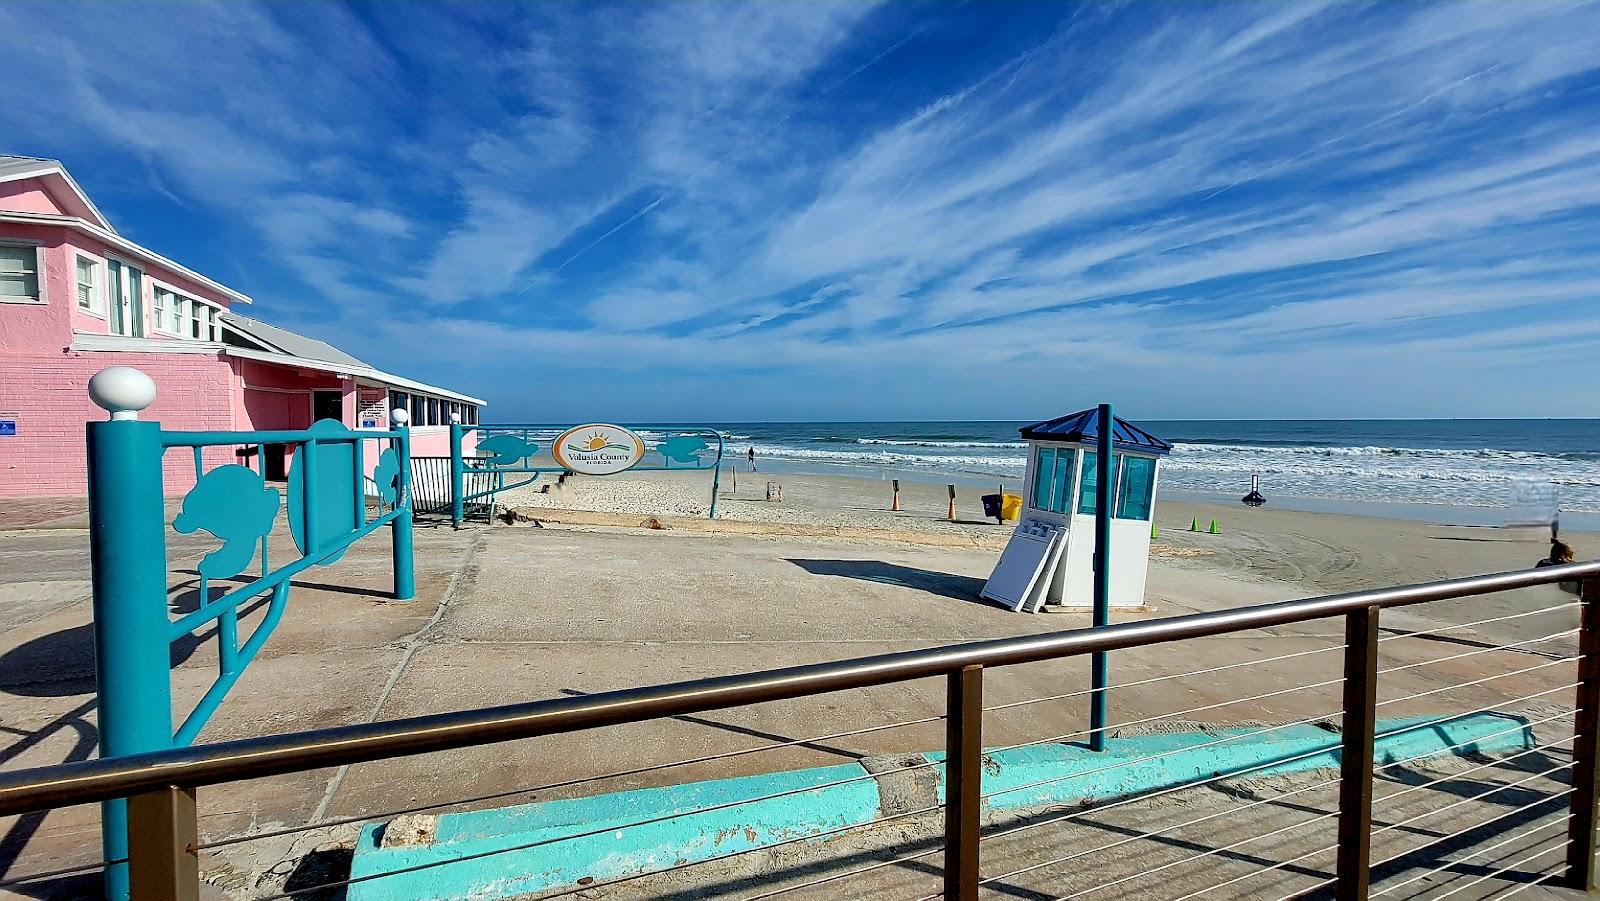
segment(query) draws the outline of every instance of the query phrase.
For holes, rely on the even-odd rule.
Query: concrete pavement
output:
[[[727,535],[633,529],[451,529],[425,525],[417,532],[418,600],[404,605],[386,601],[388,541],[378,534],[296,587],[287,618],[204,734],[206,741],[595,692],[629,686],[1086,625],[1086,615],[1015,615],[974,599],[995,558],[992,550],[793,536]],[[926,722],[833,740],[808,737],[939,716],[945,703],[938,679],[602,730],[220,787],[201,792],[202,832],[210,839],[331,818],[378,817],[398,808],[535,788],[496,804],[834,763],[942,746],[943,723]],[[88,625],[86,535],[68,527],[0,531],[0,568],[10,603],[0,614],[0,719],[9,734],[4,765],[10,769],[82,758],[93,749],[92,662]],[[1303,652],[1301,657],[1120,689],[1111,702],[1114,724],[1162,717],[1214,723],[1276,722],[1330,715],[1338,711],[1342,625],[1330,621],[1117,653],[1112,671],[1118,684]],[[1384,680],[1381,702],[1549,662],[1545,669],[1385,707],[1384,717],[1470,710],[1565,684],[1572,645],[1568,638],[1513,651],[1485,651],[1501,634],[1488,628],[1386,642],[1382,666],[1393,667],[1479,650],[1475,656],[1414,668]],[[986,719],[986,745],[1008,744],[1082,733],[1086,717],[1086,688],[1086,662],[1069,659],[993,672],[986,684],[989,705],[1057,698],[993,712]],[[354,826],[240,844],[207,855],[207,878],[238,897],[333,874]],[[11,876],[94,859],[96,811],[72,810],[0,824],[0,862]],[[1153,611],[1118,615],[1123,619],[1267,601],[1309,593],[1302,587],[1158,562],[1150,576]],[[183,649],[174,676],[175,710],[186,711],[211,680],[215,646],[204,638]],[[192,590],[192,563],[211,546],[204,539],[170,535],[174,602]],[[1506,595],[1495,608],[1532,610],[1571,599],[1553,590]],[[1571,610],[1516,620],[1518,629],[1541,635],[1576,625]],[[1415,610],[1384,616],[1392,635],[1440,625]],[[644,768],[774,743],[775,750],[642,772]],[[88,882],[31,889],[31,896],[65,897]],[[286,536],[278,535],[273,553],[288,554]]]

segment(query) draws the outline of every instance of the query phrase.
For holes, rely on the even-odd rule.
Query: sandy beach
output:
[[[1153,518],[1159,534],[1152,550],[1152,569],[1240,579],[1283,587],[1286,598],[1529,567],[1548,552],[1548,533],[1540,529],[1438,524],[1406,519],[1291,510],[1159,497]],[[571,524],[635,526],[652,515],[678,529],[781,534],[832,534],[858,539],[1001,549],[1014,524],[983,518],[980,496],[1000,489],[957,486],[956,521],[948,521],[946,485],[901,480],[899,512],[890,511],[891,481],[808,474],[741,472],[731,481],[725,471],[715,521],[705,520],[710,506],[710,473],[653,472],[603,478],[576,476],[557,487],[553,479],[503,493],[501,507],[524,510],[522,516]],[[1600,552],[1600,534],[1563,531],[1581,558]],[[769,481],[782,487],[782,502],[765,500]],[[1214,517],[1218,522],[1219,534],[1205,532]],[[1006,486],[1007,492],[1020,492],[1019,483]],[[1202,532],[1188,531],[1197,520]]]

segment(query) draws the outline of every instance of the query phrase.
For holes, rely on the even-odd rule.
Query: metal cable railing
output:
[[[1110,880],[1073,894],[1089,894],[1336,819],[1342,843],[1269,863],[1190,897],[1336,850],[1340,886],[1353,879],[1365,895],[1370,837],[1399,830],[1417,816],[1372,828],[1372,779],[1406,760],[1374,765],[1374,742],[1410,730],[1439,726],[1465,714],[1439,716],[1379,729],[1375,711],[1474,688],[1502,695],[1494,680],[1543,681],[1550,669],[1577,663],[1577,680],[1485,705],[1480,699],[1475,713],[1505,711],[1545,695],[1577,688],[1578,701],[1572,714],[1527,716],[1505,733],[1575,717],[1572,761],[1476,795],[1475,801],[1571,770],[1573,786],[1474,827],[1477,831],[1570,795],[1573,834],[1594,834],[1597,711],[1600,707],[1600,610],[1600,562],[1477,577],[1048,634],[998,639],[740,675],[257,739],[0,774],[0,816],[131,796],[137,840],[129,856],[138,901],[161,896],[187,901],[197,893],[198,854],[258,839],[651,774],[677,767],[942,721],[946,724],[946,757],[901,768],[901,773],[935,769],[944,776],[945,802],[896,812],[657,870],[608,874],[582,885],[539,890],[546,897],[577,894],[707,863],[943,813],[944,835],[938,846],[756,892],[763,899],[942,854],[946,898],[972,899],[980,886],[1152,840],[1338,785],[1338,807],[1249,836],[1216,840],[1220,847]],[[787,740],[522,788],[200,842],[192,792],[208,785],[572,732],[933,677],[947,678],[947,713]],[[1188,743],[1186,750],[1219,746],[1341,716],[1335,743],[1341,774],[1169,825],[1145,826],[1108,844],[984,878],[978,873],[979,844],[1331,753],[1327,746],[1127,796],[983,836],[977,815],[983,802],[1091,775],[1161,760],[1171,752],[1136,753],[1086,769],[982,791],[984,758],[995,754],[1290,696],[1340,686],[1345,703],[1327,714]],[[983,670],[1302,623],[1329,617],[1346,618],[1345,643],[1135,680],[1118,689],[1188,679],[1342,651],[1345,675],[1134,718],[1117,724],[983,749],[980,742],[983,715],[1093,694],[1079,690],[984,707]],[[1427,666],[1522,648],[1573,634],[1572,629],[1379,670],[1378,644],[1576,608],[1582,609],[1578,654],[1442,687],[1407,686],[1399,697],[1376,700],[1378,675],[1425,674]],[[1378,636],[1377,619],[1382,609],[1585,579],[1585,600],[1415,632]],[[281,892],[283,898],[629,829],[880,778],[866,772],[813,784],[526,841]],[[1546,739],[1501,760],[1453,774],[1456,779],[1557,749],[1567,742]],[[1594,863],[1569,850],[1568,879],[1590,879]],[[1377,803],[1401,801],[1447,780],[1433,779],[1377,798]],[[101,865],[86,865],[18,880],[90,873]],[[179,865],[157,872],[141,865],[161,853]],[[1029,801],[1050,805],[1067,796],[1050,793]],[[1359,848],[1343,840],[1360,834]]]
[[[1552,826],[1565,826],[1564,820],[1539,825],[1487,846],[1475,849],[1464,857],[1446,861],[1442,864],[1402,881],[1386,885],[1368,896],[1373,898],[1382,896],[1410,884],[1427,879],[1463,862],[1480,856],[1508,844],[1513,844],[1531,834],[1548,829]],[[1572,793],[1570,789],[1537,802],[1508,812],[1484,823],[1495,822],[1525,811],[1538,804],[1547,804],[1551,799]],[[1487,874],[1434,897],[1442,898],[1488,879],[1495,874]],[[1515,867],[1517,863],[1497,872],[1504,872]]]
[[[1086,857],[1140,840],[1159,836],[1193,825],[1236,814],[1243,811],[1338,784],[1339,779],[1332,779],[1262,798],[1173,826],[1146,832],[1111,843],[982,879],[979,884],[986,884]],[[1185,783],[1155,792],[1144,794],[1018,827],[982,838],[986,841],[1048,825],[1075,820],[1093,813],[1100,813],[1160,797],[1209,785],[1327,753],[1324,748],[1288,757],[1274,760],[1240,770],[1224,773],[1198,781]],[[1467,742],[1444,746],[1441,750],[1455,750],[1502,735],[1522,731],[1532,725],[1572,716],[1568,713],[1533,723],[1520,724],[1513,728],[1477,736]],[[1523,752],[1453,774],[1450,778],[1456,778],[1467,773],[1502,764],[1506,761],[1547,749],[1541,748]],[[1417,761],[1438,752],[1432,752],[1384,765],[1383,769]],[[1296,828],[1336,816],[1336,811],[1298,824],[1291,828]],[[1408,789],[1378,800],[1385,800],[1416,790]],[[1472,712],[1491,712],[1495,707]],[[917,901],[928,901],[937,895],[923,898]],[[1269,837],[1261,834],[1251,840]],[[1419,728],[1425,728],[1435,724],[1422,724]]]
[[[1336,650],[1343,650],[1347,645],[1341,644],[1331,646],[1254,660],[1165,675],[1121,683],[1116,686],[1119,691],[1179,679],[1187,679],[1245,667],[1277,662],[1325,653]],[[1096,690],[1091,688],[1060,694],[995,705],[985,706],[985,712],[995,712],[1053,701],[1082,697],[1094,694]]]
[[[574,840],[765,801],[773,800],[876,779],[876,774],[866,773],[843,779],[715,805],[679,811],[670,814],[582,832],[561,835],[464,856],[437,860],[387,873],[325,883],[307,888],[296,888],[297,892],[330,890],[387,876],[407,874],[504,854],[526,851],[558,842]],[[628,771],[620,775],[654,771],[674,766],[805,744],[836,738],[943,720],[942,715],[882,725],[805,739],[798,739]],[[423,810],[438,809],[468,802],[459,800],[440,804],[418,805],[401,811],[350,818],[201,843],[198,849],[210,849],[266,837],[272,837],[335,825],[342,825]],[[749,851],[763,850],[836,835],[938,810],[942,807],[933,807],[830,830],[817,834],[760,846]],[[1189,715],[1198,711],[1218,708],[1256,700],[1251,697],[1182,710],[1126,722],[1110,728],[1121,728]],[[1075,732],[989,749],[988,754],[1058,742],[1089,734],[1086,729]],[[1178,753],[1178,749],[1073,774],[1072,778],[1151,761]],[[1326,718],[1322,716],[1311,720],[1280,725],[1195,746],[1207,747]],[[591,781],[587,779],[495,794],[484,799],[522,794]],[[1338,683],[1338,679],[1263,694],[1257,697],[1270,697]],[[944,767],[942,762],[929,761],[898,769],[899,773]],[[1273,762],[1253,769],[1282,765],[1293,760],[1327,754],[1326,748],[1311,753]],[[992,793],[983,798],[1024,790],[1061,779],[1051,779]],[[603,885],[612,885],[653,874],[641,873],[622,879],[608,881]],[[609,774],[592,779],[612,778],[619,774]],[[714,859],[723,861],[737,854],[731,854]],[[698,861],[681,866],[692,866],[711,861]],[[583,889],[597,888],[597,884],[589,883]]]
[[[1580,607],[1582,602],[1563,602],[1563,603],[1517,613],[1487,618],[1459,624],[1450,624],[1423,630],[1408,631],[1397,634],[1378,637],[1377,642],[1381,644],[1386,642],[1435,636],[1449,632],[1477,627],[1483,625],[1525,618]]]
[[[291,827],[249,833],[203,842],[197,846],[197,850],[209,850],[247,842],[272,838],[314,830],[392,818],[408,814],[442,810],[454,807],[539,793],[652,773],[683,766],[719,761],[748,755],[885,731],[891,729],[942,721],[945,717],[940,715],[766,744],[576,779],[479,795],[447,801],[405,807],[355,816],[323,820]]]
[[[246,842],[412,814],[522,796],[646,774],[677,767],[710,762],[759,753],[943,721],[947,717],[938,715],[766,744],[581,778],[503,791],[340,818],[325,819],[294,826],[252,832],[200,842],[197,850],[212,850]],[[1132,683],[1124,687],[1192,677],[1240,667],[1270,663],[1339,648],[1321,649],[1161,676]],[[1212,705],[1173,712],[1123,723],[1111,728],[1126,728],[1259,699],[1242,698]],[[987,750],[991,753],[1059,742],[1088,735],[1088,729]],[[1234,741],[1291,726],[1308,724],[1338,714],[1338,710],[1312,719],[1274,726],[1244,735],[1232,736],[1200,746],[1205,747]],[[987,707],[985,712],[997,712],[1043,701],[1077,696],[1088,692],[1075,693]],[[1330,681],[1271,693],[1258,697],[1268,697],[1308,688],[1337,684],[1340,680]],[[932,762],[905,767],[901,771],[941,767],[941,763]],[[1020,791],[1057,780],[1046,780],[992,794]],[[1160,754],[1116,765],[1125,766],[1169,756]],[[867,777],[853,777],[846,782],[864,781]]]
[[[1074,892],[1072,896],[1087,894],[1145,877],[1171,868],[1228,852],[1252,843],[1296,830],[1338,816],[1338,811],[1333,811],[1262,834],[1250,836],[1227,845],[1190,857],[1175,861],[1087,889]],[[1211,891],[1239,883],[1276,869],[1285,868],[1308,859],[1337,850],[1337,844],[1310,851],[1268,867],[1210,886],[1205,889],[1182,897],[1198,897]],[[1243,773],[1225,774],[1196,782],[1183,784],[1149,796],[1140,796],[1115,804],[1074,813],[1048,821],[1052,823],[1071,820],[1100,809],[1108,809],[1128,803],[1136,803],[1156,796],[1203,786],[1242,774]],[[1128,843],[1132,839],[1127,839],[1084,852],[1079,852],[1003,874],[981,880],[984,884],[994,881],[1041,869],[1049,866],[1083,858],[1097,852]],[[1289,796],[1336,784],[1340,780],[1331,780],[1240,806],[1236,806],[1199,820],[1204,821],[1233,814]],[[1490,708],[1481,708],[1470,713],[1492,712],[1560,691],[1570,690],[1575,685],[1563,685],[1558,687],[1519,697]],[[1537,723],[1520,723],[1516,726],[1497,732],[1476,736],[1468,742],[1449,745],[1444,749],[1458,749],[1474,742],[1481,742],[1500,735],[1524,731]],[[1414,724],[1387,734],[1397,734],[1401,731],[1430,728],[1470,714],[1453,714],[1430,722]],[[1417,760],[1426,754],[1393,762],[1375,769],[1387,769]],[[1143,834],[1134,838],[1144,838],[1157,836],[1189,824],[1185,823],[1178,826]],[[1252,769],[1263,769],[1289,761],[1295,758],[1287,758]],[[1510,758],[1505,758],[1494,763],[1482,765],[1463,772],[1469,772],[1499,764]],[[1572,716],[1571,712],[1539,721],[1546,722]],[[1386,796],[1381,800],[1407,793],[1409,789]],[[1014,831],[1019,831],[1043,824],[1029,824]],[[1525,756],[1533,751],[1525,751],[1511,757]],[[1299,756],[1303,757],[1326,752],[1318,751]],[[1518,673],[1508,673],[1501,676],[1515,675]],[[1549,749],[1539,747],[1540,751]],[[924,898],[917,901],[928,901]]]

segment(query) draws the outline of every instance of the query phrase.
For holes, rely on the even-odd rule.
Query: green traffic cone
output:
[[[1153,540],[1159,538],[1159,531],[1156,524],[1153,520],[1152,523],[1150,537]]]
[[[1219,534],[1218,520],[1213,516],[1208,531],[1209,534]]]
[[[1192,519],[1191,525],[1188,531],[1195,532],[1201,531],[1198,526],[1198,521],[1197,517],[1193,518]]]

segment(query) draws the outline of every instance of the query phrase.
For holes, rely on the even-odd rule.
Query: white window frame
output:
[[[105,258],[107,262],[107,272],[105,294],[108,328],[108,333],[114,336],[125,337],[137,337],[132,332],[133,303],[123,314],[123,327],[130,332],[119,332],[111,331],[110,324],[112,318],[110,314],[110,306],[112,302],[121,303],[120,295],[114,302],[110,294],[109,262],[114,261],[125,271],[130,268],[140,272],[141,307],[147,316],[153,304],[152,279],[147,265],[126,255],[108,253]],[[145,330],[145,337],[149,336],[149,331]]]
[[[34,252],[34,267],[36,297],[32,298],[24,297],[0,296],[0,303],[6,303],[30,305],[45,305],[49,302],[46,293],[45,257],[43,243],[34,239],[8,237],[0,240],[0,246],[23,248],[31,248]]]
[[[146,273],[146,280],[151,284],[151,311],[154,316],[154,295],[156,291],[163,291],[173,296],[174,302],[170,315],[177,316],[178,310],[183,311],[172,329],[164,322],[156,322],[153,330],[165,336],[179,339],[214,343],[219,340],[218,333],[219,325],[218,314],[225,311],[226,307],[208,299],[199,297],[162,280],[151,277]],[[211,309],[202,322],[206,326],[202,331],[202,337],[195,338],[192,334],[192,324],[196,309],[203,307]]]
[[[176,303],[176,295],[159,285],[153,285],[151,293],[151,308],[152,332],[159,334],[171,334],[165,327],[165,317],[168,312],[163,302],[163,294]]]
[[[77,311],[102,320],[107,320],[107,280],[106,276],[107,268],[104,258],[83,251],[74,249],[72,254],[73,262],[72,272],[74,285],[73,306]],[[85,307],[78,304],[77,288],[82,284],[78,279],[77,265],[79,261],[87,261],[93,266],[94,280],[91,290],[91,306]]]

